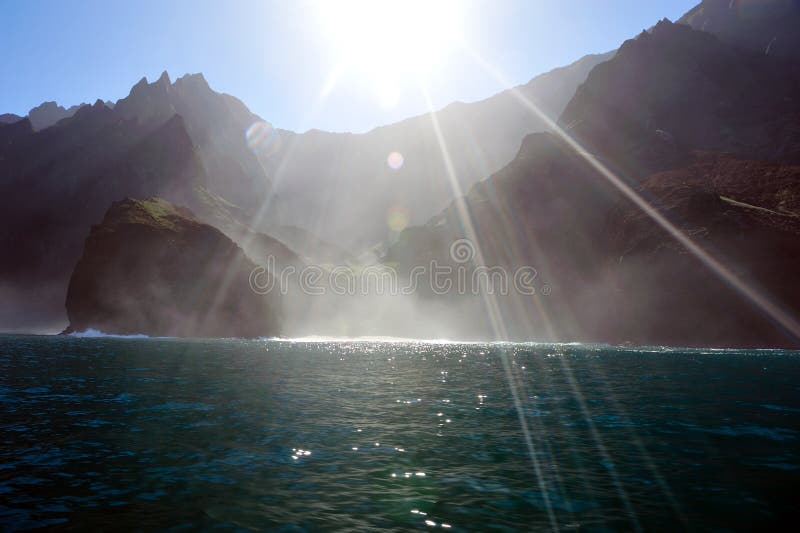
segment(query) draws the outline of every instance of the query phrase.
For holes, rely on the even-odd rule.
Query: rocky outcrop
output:
[[[141,333],[153,336],[209,337],[252,337],[277,335],[279,331],[279,302],[276,295],[261,296],[251,291],[249,277],[255,266],[238,246],[218,230],[197,220],[191,212],[160,199],[147,200],[126,199],[113,204],[99,225],[93,226],[69,283],[66,305],[70,325],[66,332],[81,331],[91,328],[108,333],[125,334]]]

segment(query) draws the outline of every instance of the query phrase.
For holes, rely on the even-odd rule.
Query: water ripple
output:
[[[800,410],[800,357],[790,352],[611,348],[607,346],[419,342],[130,339],[1,336],[0,341],[0,523],[2,530],[53,529],[213,529],[294,531],[404,529],[468,531],[549,529],[551,514],[560,529],[612,530],[692,528],[702,530],[774,529],[798,517]],[[521,416],[529,428],[532,457],[520,426]],[[512,386],[521,404],[514,404]]]

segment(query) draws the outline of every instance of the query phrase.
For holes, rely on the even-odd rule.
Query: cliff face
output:
[[[215,228],[197,221],[191,212],[160,199],[140,200],[125,199],[112,205],[99,225],[93,227],[70,280],[66,303],[69,325],[68,332],[93,328],[107,333],[124,334],[141,333],[154,336],[212,337],[252,337],[278,335],[279,312],[278,296],[261,296],[250,290],[249,277],[255,266],[238,246]]]
[[[800,166],[749,160],[718,154],[698,153],[690,165],[652,175],[641,184],[638,193],[687,236],[733,273],[743,285],[754,290],[791,316],[800,316],[800,287],[795,274],[800,264]],[[627,203],[620,203],[608,219],[606,226],[608,251],[614,283],[618,291],[617,304],[624,307],[628,321],[620,323],[619,336],[639,343],[682,344],[688,342],[716,346],[798,347],[800,340],[777,325],[767,314],[738,292],[736,285],[725,282],[640,210]]]
[[[586,148],[602,157],[616,170],[635,180],[655,171],[679,165],[693,149],[732,153],[748,158],[800,162],[800,64],[725,44],[714,36],[683,25],[662,21],[653,30],[623,44],[613,59],[595,68],[567,106],[560,120],[561,125]]]
[[[791,315],[800,314],[800,286],[794,278],[800,262],[798,214],[800,209],[800,132],[797,128],[799,103],[796,63],[752,52],[690,28],[665,22],[624,45],[613,59],[596,67],[567,107],[559,122],[565,131],[683,233],[729,269],[739,281]],[[489,336],[565,341],[712,346],[797,347],[798,340],[781,329],[766,313],[697,258],[637,206],[629,201],[564,140],[550,134],[529,135],[513,162],[474,188],[425,225],[404,231],[385,259],[406,271],[433,258],[447,263],[450,243],[459,238],[477,239],[484,266],[533,266],[551,291],[548,296],[494,295],[496,309],[468,327]],[[460,309],[474,297],[453,298]]]

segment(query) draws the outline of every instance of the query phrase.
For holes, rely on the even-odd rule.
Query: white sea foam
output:
[[[474,341],[459,341],[444,339],[422,339],[382,336],[339,337],[331,336],[306,336],[302,337],[289,338],[277,337],[261,337],[260,340],[293,343],[325,343],[345,342],[352,343],[356,342],[373,343],[390,343],[407,344],[411,343],[420,344],[487,344],[486,342]]]
[[[141,339],[147,339],[152,337],[142,334],[132,334],[128,335],[118,334],[109,334],[89,327],[87,330],[80,332],[73,332],[68,335],[72,337],[83,338],[118,338]]]

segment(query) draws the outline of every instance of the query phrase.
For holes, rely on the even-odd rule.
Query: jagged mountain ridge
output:
[[[231,96],[212,91],[201,74],[186,75],[171,83],[168,75],[165,71],[156,82],[150,83],[144,78],[134,85],[127,97],[117,102],[114,110],[120,117],[137,121],[142,124],[157,124],[165,121],[176,114],[184,118],[187,132],[197,149],[208,176],[208,189],[249,212],[256,212],[267,199],[270,192],[270,180],[253,152],[248,148],[245,138],[245,133],[249,125],[259,120],[243,103]]]
[[[12,113],[7,113],[0,116],[0,123],[9,124],[17,122],[27,117],[31,122],[32,128],[36,131],[42,130],[54,125],[61,120],[71,117],[81,108],[90,104],[82,103],[65,108],[54,101],[47,101],[31,109],[24,118]],[[105,105],[110,108],[114,108],[114,103],[106,100]]]

